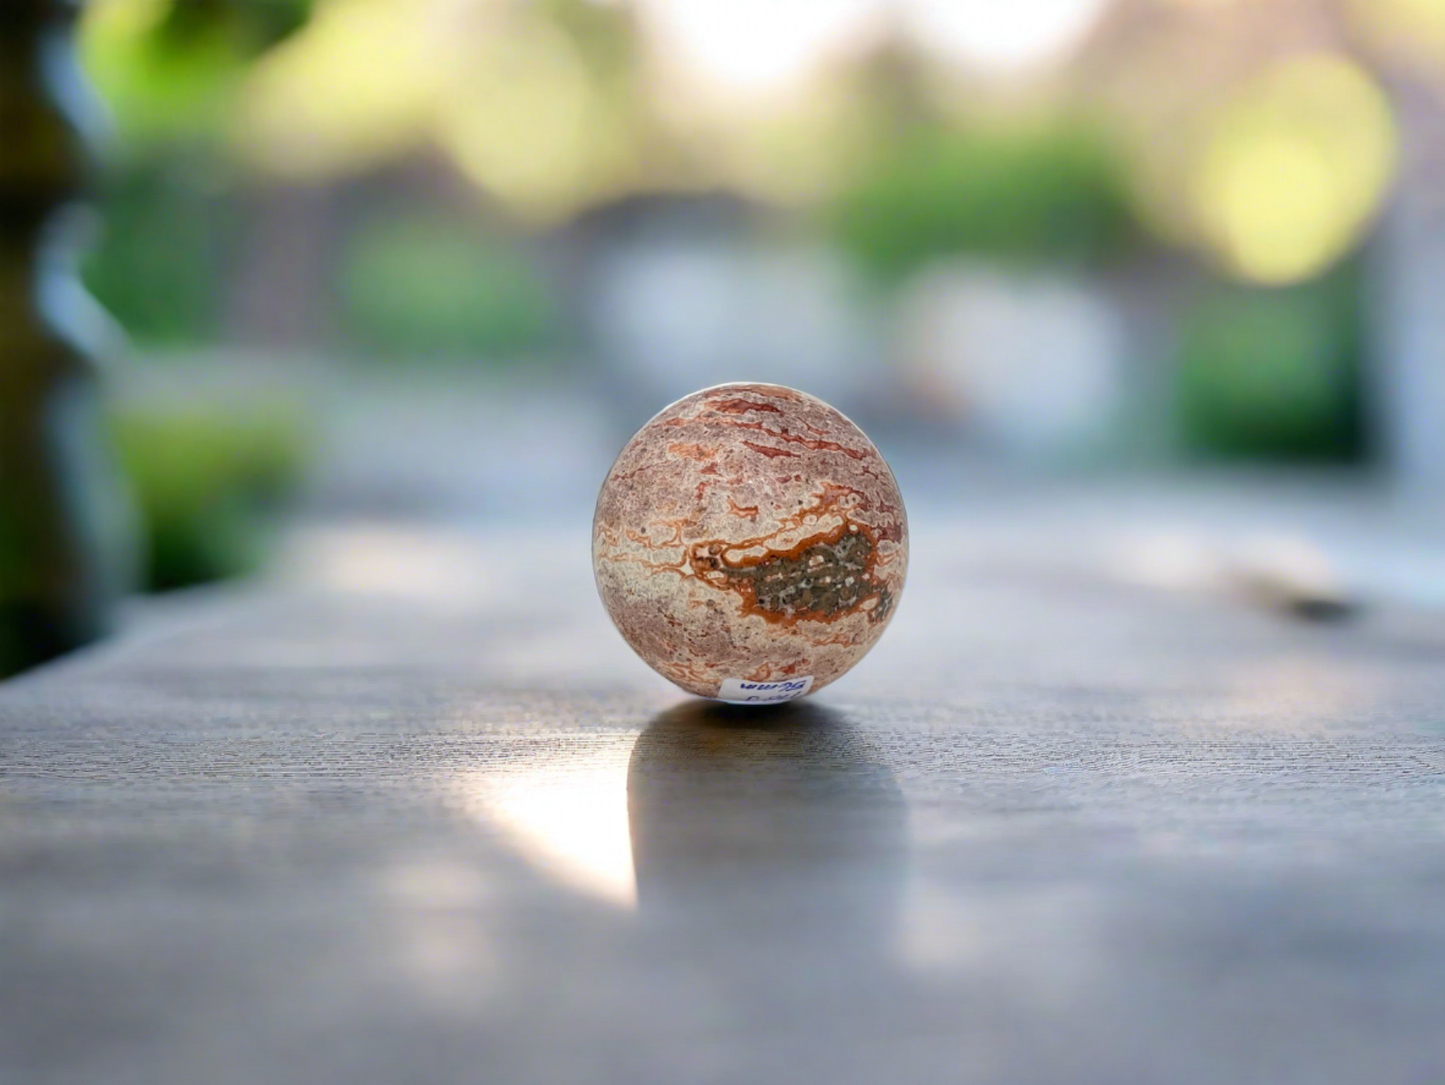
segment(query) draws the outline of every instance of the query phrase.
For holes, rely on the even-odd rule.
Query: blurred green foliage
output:
[[[1184,315],[1178,333],[1179,416],[1186,450],[1205,456],[1351,462],[1365,455],[1361,377],[1363,334],[1358,272],[1348,266],[1325,279],[1294,287],[1269,290],[1219,284],[1209,289]]]
[[[1131,218],[1118,165],[1106,141],[1087,126],[962,131],[937,125],[925,125],[898,139],[839,201],[833,215],[838,238],[869,270],[886,281],[897,281],[931,259],[958,254],[974,254],[1011,261],[1087,263],[1103,258],[1120,246],[1130,231]]]
[[[103,98],[120,136],[98,202],[105,228],[97,247],[87,256],[81,272],[88,288],[130,334],[149,345],[214,342],[219,332],[226,255],[241,226],[231,162],[219,144],[231,120],[237,90],[257,59],[306,24],[313,0],[131,0],[127,3],[98,4],[86,11],[78,42],[85,69]]]
[[[339,289],[343,321],[349,337],[362,347],[407,357],[509,359],[556,344],[560,310],[547,282],[520,252],[474,229],[439,217],[380,216],[357,226],[343,255]]]
[[[242,574],[255,570],[265,555],[280,511],[299,485],[307,451],[303,423],[296,411],[275,405],[239,411],[218,406],[204,409],[186,408],[132,410],[115,418],[114,435],[119,456],[133,487],[146,538],[144,580],[148,590],[166,590]]]
[[[150,344],[178,344],[214,341],[219,333],[225,257],[239,229],[239,212],[214,164],[170,154],[118,170],[105,187],[98,206],[106,226],[98,243],[82,263],[84,284],[131,335]]]
[[[255,59],[303,26],[311,14],[312,0],[134,0],[127,4],[99,5],[82,25],[80,48],[84,66],[111,110],[129,158],[179,138],[208,138],[218,135],[229,121],[236,91]]]

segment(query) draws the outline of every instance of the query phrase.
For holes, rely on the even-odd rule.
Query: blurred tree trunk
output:
[[[67,47],[74,6],[66,0],[5,0],[0,6],[0,674],[10,673],[90,641],[106,631],[115,600],[124,586],[131,553],[128,508],[105,442],[94,370],[61,326],[79,294],[79,287],[62,281],[57,257],[56,212],[79,196],[84,174],[83,154],[71,110],[79,100],[80,84]]]

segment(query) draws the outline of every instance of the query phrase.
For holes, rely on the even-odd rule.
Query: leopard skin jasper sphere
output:
[[[907,568],[907,527],[903,502],[892,472],[864,433],[840,412],[810,395],[777,385],[737,383],[699,391],[667,407],[635,434],[620,453],[599,494],[593,529],[594,569],[600,595],[618,630],[645,662],[678,686],[696,695],[729,700],[782,700],[823,688],[853,667],[879,639],[897,607]]]

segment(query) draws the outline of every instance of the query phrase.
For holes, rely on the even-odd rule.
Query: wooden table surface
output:
[[[1384,594],[1355,621],[1312,625],[1190,578],[1201,526],[1247,523],[1260,508],[1346,544],[1372,516],[1352,503],[1264,495],[1250,509],[1176,493],[1168,510],[1098,491],[1074,500],[916,501],[912,576],[892,629],[857,671],[802,706],[756,714],[705,707],[651,676],[611,629],[591,587],[585,509],[546,524],[461,527],[352,523],[304,529],[265,581],[150,603],[116,640],[0,687],[0,1080],[17,1085],[229,1085],[233,1084],[914,1082],[1435,1083],[1445,1074],[1445,613]],[[1371,543],[1345,555],[1386,583],[1389,560]]]

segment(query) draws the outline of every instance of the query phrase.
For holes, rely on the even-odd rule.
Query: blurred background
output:
[[[1103,479],[1256,478],[1307,477],[1434,509],[1445,469],[1445,0],[135,0],[11,0],[0,20],[0,227],[0,673],[100,636],[119,597],[245,575],[263,564],[286,520],[556,521],[583,540],[590,501],[625,436],[669,401],[706,384],[747,378],[801,386],[853,416],[895,462],[914,513],[956,505],[964,478],[1007,492]]]

